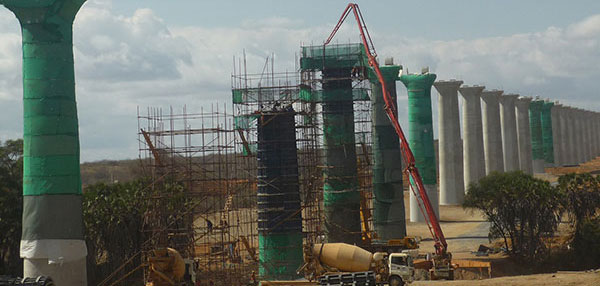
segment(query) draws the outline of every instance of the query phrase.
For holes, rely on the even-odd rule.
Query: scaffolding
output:
[[[281,238],[263,240],[271,234],[269,228],[276,228],[301,214],[301,242],[305,245],[323,242],[326,235],[323,199],[324,171],[328,168],[324,163],[323,105],[339,94],[324,92],[322,73],[316,66],[319,56],[311,60],[314,69],[298,69],[292,72],[274,73],[272,58],[266,62],[261,74],[248,74],[240,59],[232,75],[232,111],[227,110],[228,105],[212,106],[210,110],[189,113],[185,106],[179,113],[170,108],[167,113],[157,108],[148,108],[143,114],[138,110],[139,150],[144,169],[153,182],[161,181],[182,187],[185,199],[177,205],[182,211],[176,218],[164,205],[170,199],[168,193],[153,197],[155,209],[150,211],[143,230],[157,238],[147,245],[144,251],[163,246],[175,247],[185,259],[194,260],[198,268],[196,272],[200,285],[220,285],[245,284],[258,272],[258,279],[292,278],[302,257],[295,254],[293,263],[275,255],[280,251],[287,251],[297,246],[283,245]],[[259,148],[272,148],[259,141],[259,129],[272,120],[278,120],[282,114],[291,114],[293,121],[284,125],[294,129],[297,155],[296,166],[281,166],[288,171],[297,168],[299,209],[270,220],[258,209],[261,202],[260,193],[268,192],[269,185],[274,186],[278,178],[266,178],[258,162]],[[372,200],[372,157],[370,85],[366,73],[366,62],[357,57],[351,61],[353,68],[339,80],[351,81],[351,90],[357,182],[361,200],[360,235],[365,243],[374,237],[371,218]],[[360,45],[339,45],[339,49],[327,50],[327,61],[333,63],[343,55],[352,57],[363,52]],[[319,48],[303,47],[301,52],[318,52]]]
[[[373,238],[371,219],[371,183],[372,179],[371,120],[370,86],[366,74],[367,63],[364,56],[364,50],[360,44],[344,44],[327,46],[306,46],[301,48],[298,71],[277,73],[273,71],[273,62],[266,61],[261,74],[247,74],[244,60],[234,61],[234,73],[232,77],[232,98],[236,126],[244,135],[247,145],[247,153],[256,150],[256,127],[258,117],[275,109],[292,108],[296,113],[296,125],[298,146],[299,170],[302,185],[309,189],[301,189],[302,195],[314,197],[317,201],[313,202],[303,201],[303,223],[305,239],[312,241],[323,238],[327,231],[324,227],[323,200],[323,174],[329,167],[324,161],[325,152],[323,123],[324,105],[343,96],[350,97],[350,108],[353,113],[352,121],[355,150],[356,172],[353,179],[358,180],[358,191],[361,197],[361,228],[352,234],[367,239]],[[329,80],[345,80],[351,82],[351,92],[344,95],[336,91],[324,91],[322,64],[348,69],[347,73]]]
[[[257,269],[257,216],[254,206],[256,202],[256,175],[245,173],[238,166],[252,163],[245,157],[239,155],[235,132],[231,114],[227,113],[226,107],[213,106],[209,112],[201,109],[199,113],[188,113],[185,107],[177,114],[171,107],[167,115],[161,109],[149,108],[144,116],[138,113],[140,157],[146,172],[154,182],[162,181],[180,185],[184,190],[185,200],[178,206],[183,218],[174,218],[172,214],[163,209],[172,199],[167,193],[155,197],[153,216],[145,223],[144,231],[160,239],[148,244],[144,252],[160,247],[168,246],[180,252],[185,259],[193,260],[197,266],[196,274],[200,285],[230,285],[250,279],[251,273]]]

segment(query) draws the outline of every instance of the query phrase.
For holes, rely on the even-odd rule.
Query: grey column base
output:
[[[534,159],[533,162],[533,173],[536,174],[540,173],[545,173],[544,167],[545,163],[543,159]]]
[[[48,276],[52,278],[56,286],[87,286],[86,263],[85,257],[78,260],[66,262],[59,264],[48,264],[48,259],[24,259],[24,276],[27,277]]]
[[[408,190],[410,191],[410,222],[425,222],[425,219],[418,204],[417,198],[413,194],[412,190]],[[425,185],[426,192],[429,198],[431,205],[439,221],[439,197],[437,189],[437,185]],[[427,211],[423,207],[423,211]],[[418,192],[415,190],[417,194]]]

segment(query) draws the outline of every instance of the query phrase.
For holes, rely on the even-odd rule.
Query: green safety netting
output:
[[[305,87],[296,87],[283,90],[279,89],[263,88],[232,89],[232,95],[233,103],[238,104],[281,101],[292,102],[296,101],[305,102],[314,102],[318,103],[328,100],[338,100],[348,92],[344,90],[330,90],[326,92],[322,90],[315,90]],[[353,88],[351,93],[353,101],[365,101],[370,100],[368,88]]]
[[[21,256],[30,260],[46,261],[60,258],[66,261],[78,261],[86,256],[81,201],[81,194],[79,132],[76,103],[72,32],[73,22],[75,16],[85,0],[0,0],[4,6],[14,12],[20,23],[22,32],[23,106],[24,110],[23,199],[23,214],[22,235]],[[51,241],[54,248],[49,251],[43,241]],[[32,269],[34,263],[25,269]]]
[[[375,231],[382,240],[396,239],[406,236],[406,231],[403,196],[401,153],[398,137],[384,109],[385,105],[383,97],[381,85],[372,73],[369,77],[372,84],[372,133],[373,143],[372,147],[373,155],[373,223]],[[401,66],[384,66],[380,68],[383,75],[386,86],[393,102],[397,101],[396,88],[396,80]]]
[[[425,185],[434,185],[437,183],[436,172],[436,161],[434,149],[431,98],[431,87],[436,78],[436,74],[411,74],[409,75],[403,75],[399,78],[408,89],[409,105],[408,111],[409,113],[409,129],[408,136],[409,144],[415,158],[415,163]]]
[[[251,114],[247,115],[242,115],[234,116],[234,129],[249,129],[254,128],[256,127],[257,119],[261,116],[258,114]]]
[[[543,104],[541,107],[541,120],[542,142],[543,158],[546,163],[554,163],[554,151],[553,142],[552,123],[551,110],[554,104],[553,102],[543,102]]]
[[[544,103],[540,100],[535,100],[530,103],[529,110],[530,130],[531,134],[532,154],[532,158],[535,160],[543,160],[544,158],[543,137],[542,133],[541,112],[542,107]]]
[[[303,243],[302,233],[296,232],[294,233],[259,233],[259,275],[261,279],[287,280],[297,279],[301,277],[295,272],[303,263],[303,251],[302,247]]]
[[[368,66],[368,60],[363,44],[352,43],[354,44],[340,44],[324,46],[306,46],[302,47],[300,65],[302,70],[321,70],[325,68],[349,68],[361,66]]]

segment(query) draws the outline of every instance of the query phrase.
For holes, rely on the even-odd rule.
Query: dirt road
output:
[[[417,281],[409,285],[413,286],[456,286],[460,285],[471,286],[555,286],[559,285],[586,286],[596,286],[600,285],[600,271],[595,271],[593,272],[561,272],[553,274],[543,274],[520,276],[512,276],[488,279],[480,280],[467,280],[445,281]]]

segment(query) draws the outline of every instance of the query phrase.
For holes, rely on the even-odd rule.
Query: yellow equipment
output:
[[[175,249],[169,248],[160,248],[152,251],[152,255],[148,258],[149,280],[146,284],[146,286],[169,286],[180,285],[183,280],[186,270],[185,262],[181,256]]]

